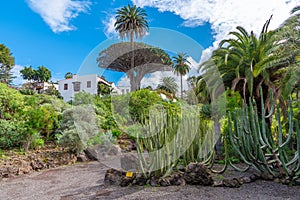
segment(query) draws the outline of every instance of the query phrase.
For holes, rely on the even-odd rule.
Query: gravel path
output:
[[[0,199],[3,200],[59,200],[76,200],[84,199],[88,200],[97,199],[152,199],[158,200],[175,199],[205,199],[265,199],[300,199],[300,186],[295,186],[291,187],[273,182],[262,181],[260,180],[253,183],[243,185],[239,188],[206,187],[202,186],[181,186],[159,187],[128,187],[124,188],[113,186],[106,187],[103,185],[104,175],[107,168],[100,163],[96,162],[88,162],[90,163],[78,164],[70,166],[66,166],[34,173],[29,175],[23,175],[15,178],[11,178],[0,181]]]

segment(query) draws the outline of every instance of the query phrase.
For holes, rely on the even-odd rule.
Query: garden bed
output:
[[[73,154],[66,151],[64,149],[53,144],[48,144],[43,147],[37,150],[32,150],[27,152],[17,151],[9,151],[3,152],[0,161],[0,179],[12,177],[23,174],[27,174],[45,169],[54,168],[63,165],[73,164],[77,161],[77,157]]]

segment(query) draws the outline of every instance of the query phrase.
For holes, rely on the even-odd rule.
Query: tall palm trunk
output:
[[[131,51],[132,55],[131,62],[130,77],[131,91],[135,91],[136,90],[135,85],[135,79],[134,70],[135,72],[134,67],[134,33],[132,28],[130,35],[131,49],[132,53]]]
[[[183,86],[182,79],[182,75],[180,75],[181,79],[181,99],[183,99]]]

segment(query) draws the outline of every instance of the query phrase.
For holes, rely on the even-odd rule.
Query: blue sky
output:
[[[97,46],[108,39],[118,39],[113,30],[114,15],[117,9],[125,5],[134,3],[144,8],[148,14],[149,26],[172,30],[191,38],[204,48],[202,59],[207,58],[220,40],[226,38],[229,31],[233,30],[237,25],[241,25],[248,29],[258,32],[270,15],[275,14],[270,27],[276,28],[289,16],[289,12],[295,5],[300,4],[299,0],[266,0],[262,2],[258,0],[225,0],[221,1],[203,0],[115,0],[111,1],[101,0],[23,0],[9,0],[1,2],[0,23],[0,42],[6,45],[11,51],[16,60],[15,74],[26,65],[36,67],[43,65],[52,71],[53,80],[62,79],[65,73],[69,71],[77,73],[84,60]],[[167,38],[157,36],[151,40],[156,40],[158,45]],[[185,45],[184,41],[174,39],[174,44]],[[116,78],[110,77],[113,81],[117,82]],[[201,60],[194,60],[196,64]],[[18,78],[15,83],[20,83]]]

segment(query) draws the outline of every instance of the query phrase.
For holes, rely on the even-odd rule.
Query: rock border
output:
[[[164,187],[169,186],[194,185],[198,185],[217,187],[223,187],[238,188],[244,184],[255,182],[257,180],[262,180],[273,181],[284,184],[290,184],[286,180],[276,179],[270,177],[263,174],[254,173],[247,176],[243,176],[230,178],[223,178],[219,180],[212,174],[214,174],[208,167],[203,164],[199,163],[191,163],[182,170],[173,172],[171,175],[165,178],[156,177],[154,174],[150,174],[147,178],[140,173],[133,173],[131,177],[126,176],[126,172],[117,170],[112,168],[106,171],[104,182],[105,185],[115,185],[123,187],[130,186],[151,186],[155,187],[160,186]],[[300,183],[296,181],[295,185],[300,185]]]

